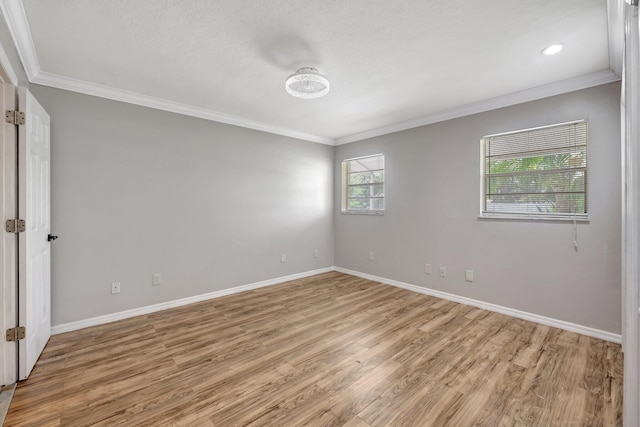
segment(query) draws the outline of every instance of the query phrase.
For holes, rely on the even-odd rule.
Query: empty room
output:
[[[0,248],[0,327],[0,420],[7,426],[362,426],[640,426],[640,43],[637,0],[325,1],[297,0],[109,0],[0,0],[0,100],[3,112],[0,171],[4,228]]]

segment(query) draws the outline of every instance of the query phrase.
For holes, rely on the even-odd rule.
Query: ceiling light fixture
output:
[[[327,94],[330,89],[330,83],[328,79],[317,71],[315,68],[308,67],[304,67],[297,70],[298,71],[287,78],[285,86],[288,93],[295,97],[307,99],[318,98]]]
[[[561,44],[554,44],[547,47],[541,51],[542,54],[547,55],[553,55],[558,53],[563,49],[563,45]]]

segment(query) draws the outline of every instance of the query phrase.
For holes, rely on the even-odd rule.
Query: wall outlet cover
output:
[[[465,270],[465,280],[469,282],[473,282],[474,280],[474,275],[473,270]]]
[[[425,264],[425,266],[424,273],[427,274],[431,274],[432,270],[431,268],[431,264]]]

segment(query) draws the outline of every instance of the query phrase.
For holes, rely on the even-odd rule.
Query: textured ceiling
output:
[[[606,0],[350,0],[346,1],[276,0],[55,0],[23,0],[23,5],[39,66],[37,72],[83,81],[191,106],[279,129],[287,129],[332,140],[394,125],[520,91],[609,69],[609,54]],[[301,66],[314,66],[331,80],[331,91],[324,99],[298,100],[285,93],[284,79]],[[562,53],[548,58],[539,52],[552,42],[566,45]],[[9,25],[16,39],[15,24]]]

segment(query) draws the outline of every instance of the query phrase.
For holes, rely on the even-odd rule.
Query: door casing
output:
[[[6,342],[4,335],[6,329],[17,326],[17,235],[4,232],[4,224],[0,224],[2,236],[0,240],[0,263],[2,263],[2,273],[0,277],[0,304],[2,308],[0,312],[0,372],[0,384],[5,385],[15,383],[17,379],[17,342]],[[3,119],[0,134],[0,204],[2,212],[2,222],[9,218],[17,218],[17,137],[16,125],[7,124]],[[15,86],[0,63],[0,99],[2,112],[8,109],[15,110],[17,102]]]

